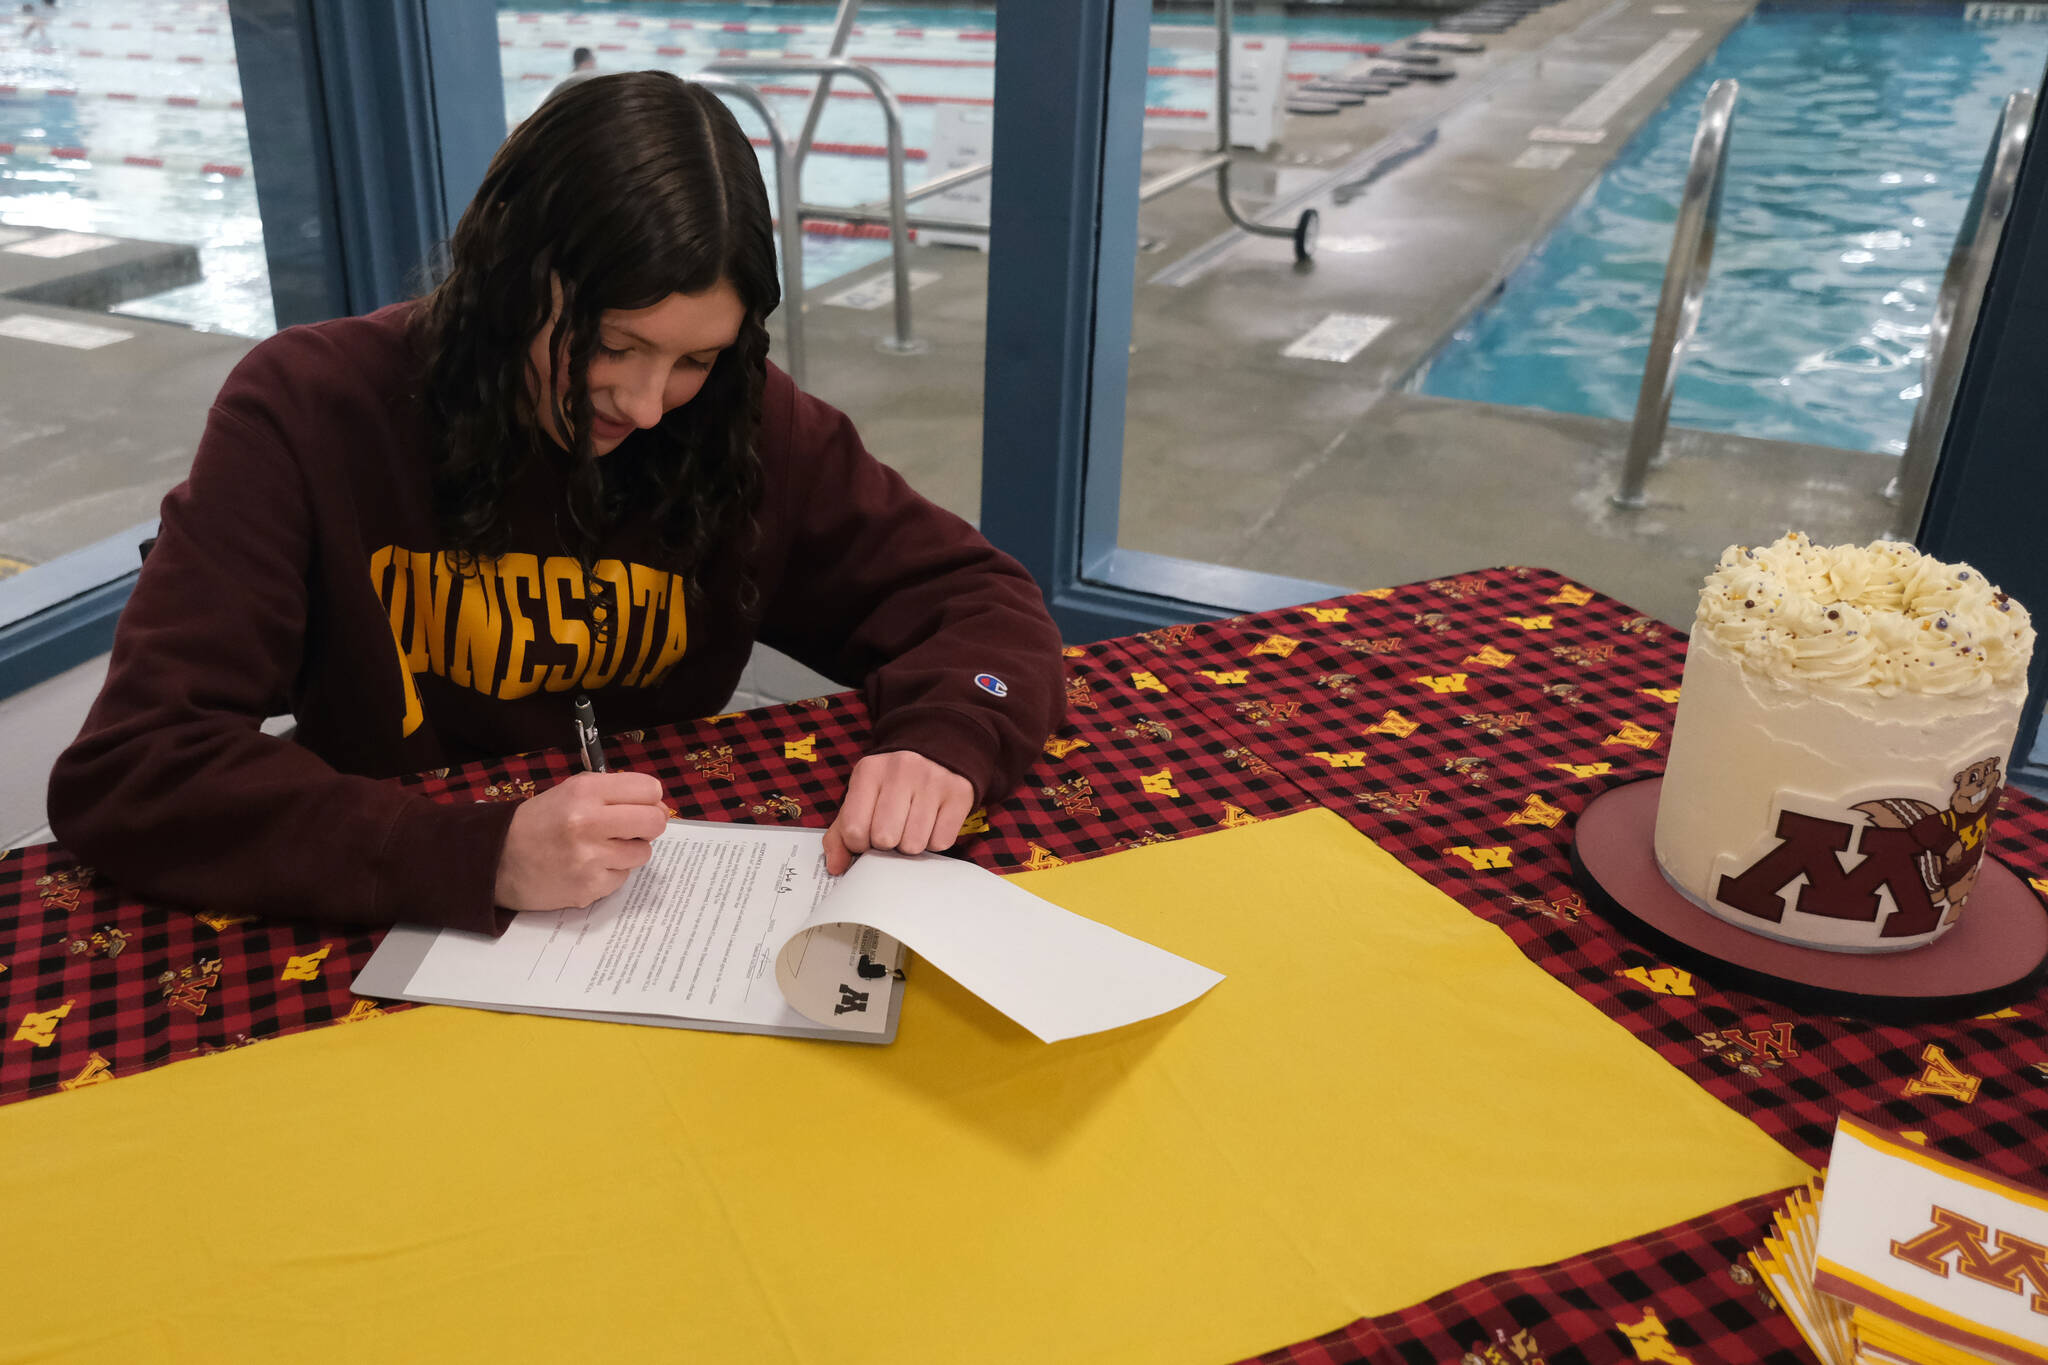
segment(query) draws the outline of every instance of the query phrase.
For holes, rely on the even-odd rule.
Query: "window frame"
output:
[[[493,0],[229,0],[256,186],[280,327],[373,309],[413,294],[430,253],[447,238],[503,137],[504,106]],[[0,580],[0,698],[18,693],[110,648],[116,622],[138,575],[140,542],[155,533],[152,522]]]
[[[1149,628],[1313,600],[1344,591],[1336,586],[1129,550],[1117,545],[1125,407],[1138,234],[1138,190],[1151,10],[1149,0],[1034,0],[1031,21],[1003,26],[996,47],[996,77],[981,515],[983,533],[1026,565],[1042,587],[1063,635],[1072,642],[1100,639]]]

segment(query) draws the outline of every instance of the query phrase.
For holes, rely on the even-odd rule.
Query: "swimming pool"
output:
[[[202,257],[202,282],[125,304],[117,311],[255,338],[276,328],[227,9],[219,0],[98,0],[89,8],[59,7],[40,36],[25,38],[20,20],[0,12],[0,144],[27,150],[0,156],[0,223],[57,227],[197,245]],[[597,48],[602,69],[656,67],[688,75],[725,52],[825,52],[834,5],[661,3],[501,4],[498,24],[507,126],[527,116],[568,69],[571,45]],[[945,9],[868,7],[848,55],[882,57],[884,78],[903,96],[908,185],[929,177],[924,160],[942,106],[986,108],[992,104],[995,10],[988,6]],[[1389,41],[1422,28],[1420,21],[1344,16],[1253,16],[1239,24],[1245,32],[1282,34],[1295,44],[1286,64],[1293,73],[1329,72],[1357,60],[1357,53],[1314,47]],[[850,205],[886,196],[886,163],[880,156],[819,151],[806,165],[805,195],[812,203]],[[818,285],[886,256],[886,242],[812,236],[805,247],[806,286]],[[817,133],[818,142],[877,148],[884,140],[882,119],[871,101],[831,100]],[[1210,80],[1186,75],[1153,77],[1147,103],[1163,107],[1198,108],[1213,98]],[[787,94],[770,99],[791,134],[800,126],[805,99]],[[1160,47],[1151,65],[1170,68],[1187,56]],[[743,126],[759,133],[752,110],[734,104]],[[60,149],[84,150],[85,157],[54,155]]]
[[[1707,87],[1724,76],[1739,79],[1719,233],[1699,330],[1679,373],[1670,419],[1676,425],[1884,453],[1902,452],[1915,401],[1935,297],[2002,103],[2013,90],[2039,87],[2048,51],[2048,22],[1972,24],[1964,6],[1823,6],[1766,3],[1735,30],[1646,126],[1493,303],[1465,323],[1418,380],[1423,393],[1622,419],[1633,414],[1694,129]]]

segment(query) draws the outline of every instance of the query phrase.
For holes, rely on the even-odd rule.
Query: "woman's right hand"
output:
[[[646,773],[578,773],[520,804],[513,816],[499,860],[495,888],[496,904],[513,911],[543,911],[586,906],[617,889],[632,871],[650,860],[652,839],[664,829],[668,816],[661,781]]]

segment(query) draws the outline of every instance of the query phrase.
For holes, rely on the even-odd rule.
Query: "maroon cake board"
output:
[[[1963,915],[1954,928],[1930,945],[1895,952],[1861,953],[1831,951],[1788,943],[1750,932],[1703,910],[1665,878],[1654,857],[1653,840],[1661,777],[1612,788],[1588,804],[1574,827],[1573,862],[1577,882],[1592,907],[1634,940],[1718,986],[1739,989],[1813,1013],[1856,1017],[1883,1023],[1930,1023],[1987,1012],[2027,999],[2048,982],[2048,910],[2019,877],[1987,854]]]

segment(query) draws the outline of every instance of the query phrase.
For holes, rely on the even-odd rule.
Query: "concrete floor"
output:
[[[154,519],[162,495],[188,471],[213,395],[250,345],[245,339],[204,334],[149,320],[0,299],[0,317],[27,316],[127,333],[128,339],[89,351],[0,336],[0,363],[7,377],[0,385],[0,555],[16,563],[39,564]]]
[[[1246,568],[1359,586],[1416,581],[1482,565],[1533,564],[1554,568],[1683,629],[1691,626],[1700,580],[1728,544],[1773,540],[1786,529],[1802,529],[1821,544],[1868,540],[1892,511],[1877,494],[1895,462],[1882,456],[1679,429],[1666,442],[1664,462],[1649,477],[1647,507],[1626,512],[1609,504],[1629,432],[1624,422],[1394,393],[1320,458],[1306,464],[1229,558]],[[1503,452],[1476,484],[1470,452]],[[1376,571],[1368,581],[1355,576],[1362,555]],[[1431,510],[1423,522],[1414,515],[1418,502]]]
[[[0,327],[44,337],[0,336],[0,576],[90,545],[153,518],[162,493],[184,477],[214,394],[251,342],[103,312],[114,305],[199,280],[199,259],[194,247],[7,227],[0,234]],[[62,254],[32,254],[40,246]]]
[[[1650,483],[1650,506],[1624,513],[1606,504],[1627,436],[1623,423],[1417,396],[1402,387],[1466,315],[1491,294],[1753,0],[1563,0],[1486,43],[1485,54],[1445,58],[1457,79],[1408,87],[1332,117],[1291,119],[1273,155],[1241,153],[1235,180],[1245,207],[1315,205],[1323,215],[1323,246],[1312,266],[1296,268],[1287,242],[1228,232],[1210,180],[1186,186],[1144,206],[1122,468],[1120,540],[1128,548],[1353,587],[1398,583],[1502,562],[1551,566],[1675,625],[1689,624],[1698,581],[1723,547],[1799,527],[1820,540],[1864,540],[1885,530],[1891,510],[1876,496],[1892,466],[1884,457],[1676,430]],[[208,402],[239,345],[189,333],[161,356],[126,344],[80,355],[135,357],[136,370],[68,392],[57,374],[0,395],[0,556],[47,557],[43,530],[73,517],[114,531],[144,518],[187,459]],[[815,293],[806,311],[811,389],[852,415],[869,446],[938,503],[978,518],[987,257],[970,249],[918,246],[912,266],[938,278],[912,295],[922,354],[893,355],[879,345],[892,313],[827,306],[821,298],[888,269],[886,263]],[[0,744],[16,760],[0,784],[0,846],[37,832],[47,765],[90,703],[102,661],[0,704]],[[1347,364],[1287,358],[1280,351],[1330,312],[1385,316],[1389,327]],[[735,706],[810,695],[829,685],[776,657],[751,668]],[[1353,183],[1390,139],[1429,146],[1361,189]],[[1531,130],[1561,124],[1599,141],[1532,141]],[[1146,154],[1147,176],[1169,170],[1189,154],[1164,149]],[[156,340],[156,325],[120,317],[111,323]]]
[[[1585,192],[1608,161],[1752,6],[1745,0],[1618,6],[1607,0],[1563,0],[1486,43],[1485,54],[1449,58],[1456,80],[1410,87],[1333,117],[1291,120],[1275,156],[1242,155],[1234,180],[1248,211],[1264,200],[1319,208],[1324,242],[1311,266],[1296,267],[1287,242],[1229,231],[1206,180],[1145,205],[1122,458],[1120,541],[1128,548],[1346,586],[1390,584],[1510,561],[1554,567],[1681,627],[1690,623],[1698,581],[1727,544],[1768,539],[1795,525],[1820,540],[1866,540],[1885,531],[1893,510],[1878,496],[1895,463],[1882,456],[1674,429],[1649,483],[1650,505],[1628,513],[1607,504],[1628,439],[1625,423],[1419,396],[1402,387]],[[915,248],[914,267],[939,277],[913,294],[916,334],[930,350],[909,358],[879,348],[890,313],[809,308],[810,388],[849,411],[872,447],[933,498],[970,517],[978,508],[986,257],[956,248]],[[1389,327],[1347,364],[1289,358],[1281,352],[1329,312],[1385,316]],[[1347,186],[1385,140],[1426,141],[1426,149],[1359,190]],[[1604,130],[1596,143],[1532,142],[1531,130],[1563,125]],[[1149,150],[1148,176],[1184,163],[1185,151]],[[1659,52],[1670,57],[1620,91],[1611,82]]]

